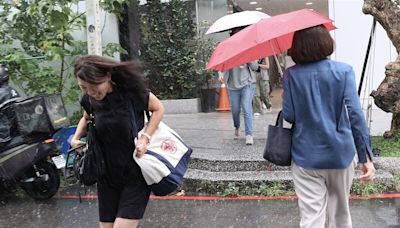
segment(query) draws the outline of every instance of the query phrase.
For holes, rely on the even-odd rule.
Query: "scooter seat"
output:
[[[21,145],[25,144],[29,144],[30,142],[31,141],[27,141],[24,137],[19,135],[12,138],[9,142],[5,143],[0,143],[0,156],[1,156],[3,152],[8,151]]]

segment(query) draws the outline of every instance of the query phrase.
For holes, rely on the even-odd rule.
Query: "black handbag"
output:
[[[268,133],[266,145],[264,151],[263,158],[278,166],[291,166],[291,159],[292,129],[284,128],[283,123],[282,111],[280,111],[277,118],[275,126],[271,125],[268,126]]]
[[[80,182],[82,184],[88,186],[95,184],[99,179],[105,176],[106,171],[106,167],[103,154],[99,145],[96,141],[96,135],[94,118],[92,114],[90,119],[87,125],[87,129],[86,144],[80,152],[76,152],[73,162],[73,170],[76,177]],[[78,148],[74,148],[70,150],[75,150]],[[68,156],[67,159],[68,162]]]

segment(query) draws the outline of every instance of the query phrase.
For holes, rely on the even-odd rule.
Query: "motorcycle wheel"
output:
[[[33,181],[26,182],[26,181],[21,184],[21,188],[31,197],[36,200],[45,200],[50,198],[56,194],[59,188],[60,184],[60,179],[58,171],[54,165],[48,162],[39,162],[36,164],[36,168],[42,178],[36,176],[34,169],[32,167],[31,173],[33,170],[33,175],[35,176]]]

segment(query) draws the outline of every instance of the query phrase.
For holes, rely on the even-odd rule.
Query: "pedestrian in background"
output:
[[[83,143],[80,139],[86,134],[86,126],[90,115],[94,115],[96,132],[96,141],[102,150],[107,169],[105,178],[98,180],[97,187],[100,227],[105,228],[128,228],[136,227],[143,215],[149,199],[150,190],[145,181],[139,167],[131,156],[136,148],[138,156],[142,156],[147,150],[147,145],[151,139],[151,135],[155,132],[163,116],[164,110],[162,103],[147,88],[142,70],[137,62],[119,62],[101,56],[89,55],[78,58],[75,64],[75,74],[79,86],[84,93],[81,102],[84,111],[83,116],[79,122],[76,132],[71,141],[71,146],[75,147]],[[142,134],[135,144],[131,126],[131,117],[128,107],[129,102],[134,106],[138,130],[145,128],[145,134]],[[148,124],[144,125],[144,110],[152,111],[151,119]]]
[[[258,61],[259,65],[259,67],[255,74],[256,74],[256,88],[255,93],[253,99],[253,104],[254,116],[259,116],[259,115],[264,113],[264,107],[265,105],[266,112],[270,112],[272,106],[270,100],[270,91],[269,76],[268,72],[269,68],[269,63],[268,58],[263,58]]]
[[[9,78],[8,69],[5,64],[0,64],[0,106],[4,105],[7,107],[3,107],[0,113],[0,148],[10,143],[10,141],[18,135],[18,127],[16,121],[15,114],[12,110],[11,106],[6,104],[6,102],[10,102],[10,100],[21,97],[20,96],[17,91],[9,85]]]
[[[252,102],[255,90],[256,84],[255,86],[256,80],[254,71],[258,68],[258,61],[255,61],[236,67],[228,71],[219,73],[219,80],[223,83],[225,78],[227,84],[229,98],[234,126],[234,138],[239,139],[240,117],[241,108],[243,110],[245,129],[246,145],[253,145],[253,113]],[[238,27],[231,30],[231,37],[245,27]]]
[[[321,25],[295,32],[292,45],[289,54],[296,64],[284,71],[283,114],[284,119],[293,124],[292,149],[292,170],[295,189],[298,199],[301,220],[300,227],[305,228],[317,228],[324,227],[327,221],[327,227],[346,228],[353,227],[349,209],[349,198],[357,156],[362,174],[360,179],[363,183],[373,180],[375,172],[369,134],[356,89],[354,70],[350,65],[328,59],[334,49],[334,42],[328,31],[324,26]]]
[[[5,64],[0,64],[0,104],[1,104],[11,99],[15,98],[20,97],[20,96],[17,91],[8,84],[9,82],[9,78],[8,69]]]

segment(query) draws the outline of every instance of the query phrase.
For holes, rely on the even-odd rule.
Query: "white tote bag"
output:
[[[163,196],[173,192],[176,188],[182,184],[183,178],[188,166],[192,149],[184,143],[179,135],[172,129],[162,122],[160,122],[159,126],[152,136],[152,137],[147,147],[147,152],[142,156],[140,158],[136,157],[136,149],[132,156],[141,169],[144,178],[146,182],[150,187],[154,194]],[[130,108],[132,122],[132,129],[138,129],[133,124],[136,124],[136,118]],[[144,132],[144,127],[137,135],[140,137]]]

